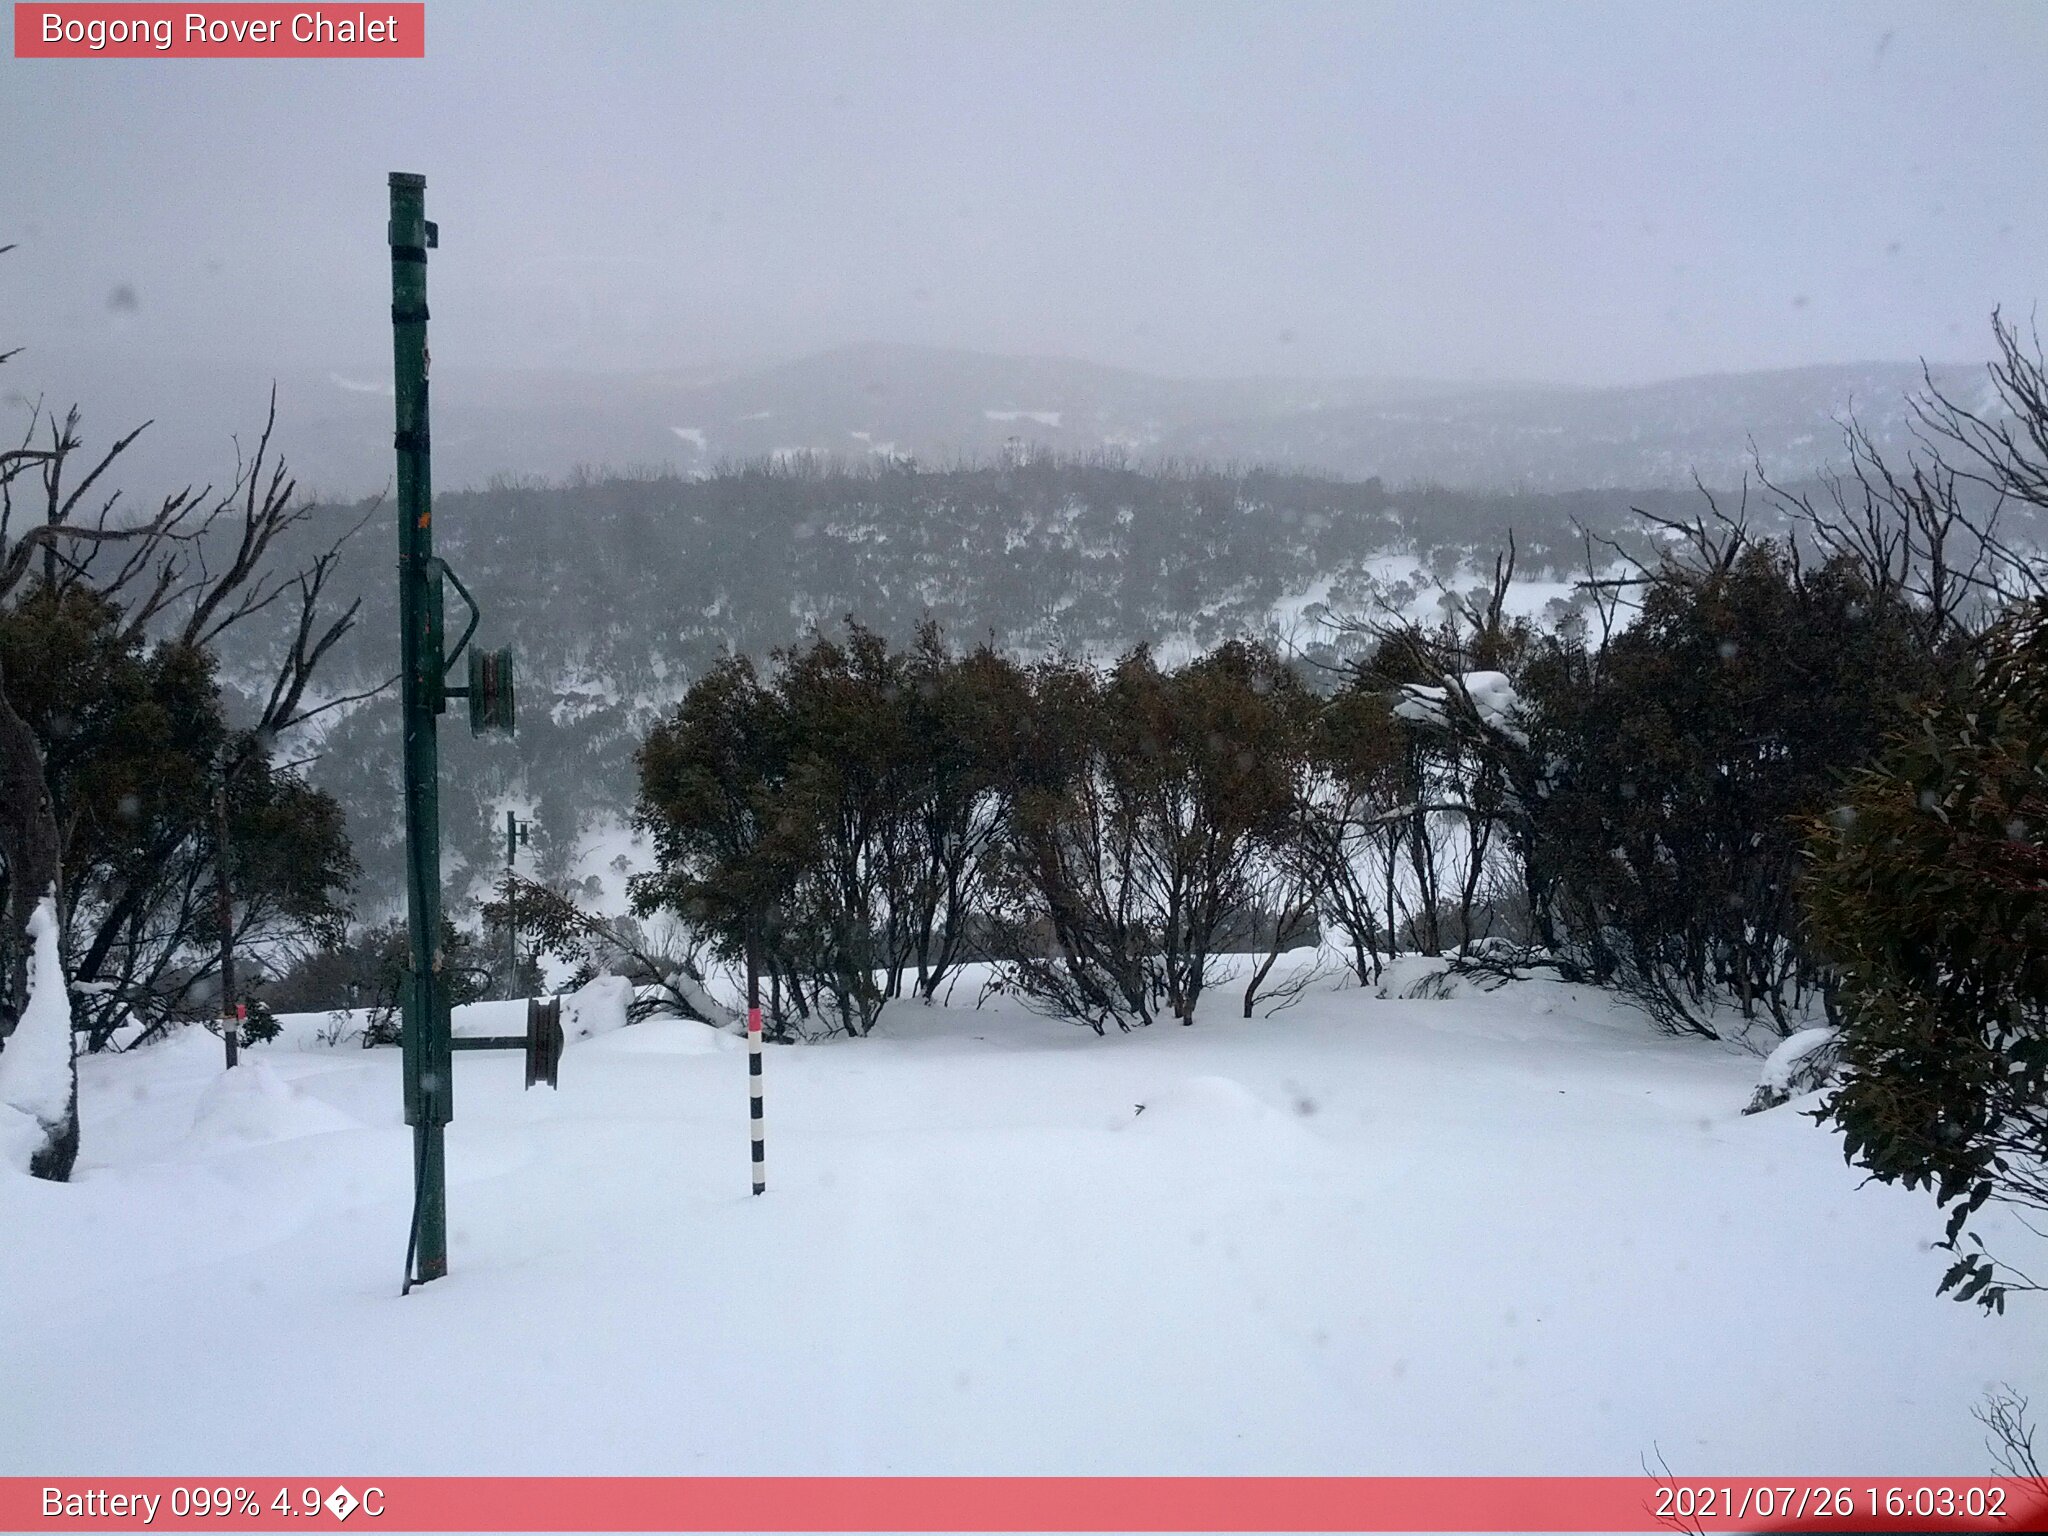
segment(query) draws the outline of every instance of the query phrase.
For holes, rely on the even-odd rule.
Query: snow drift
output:
[[[44,897],[32,913],[26,931],[31,942],[27,1002],[14,1030],[0,1048],[0,1164],[25,1172],[51,1131],[62,1125],[70,1112],[72,1085],[72,1021],[61,955],[54,895]]]

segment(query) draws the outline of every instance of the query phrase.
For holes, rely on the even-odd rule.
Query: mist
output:
[[[853,343],[887,342],[1078,359],[1179,377],[1407,378],[1612,385],[1712,372],[1871,360],[1981,358],[1993,306],[2031,307],[2048,218],[2048,23],[2039,7],[1847,5],[1032,5],[488,6],[433,0],[423,62],[0,61],[0,137],[10,161],[0,278],[18,393],[90,364],[96,377],[200,365],[240,381],[306,368],[381,388],[388,370],[383,204],[387,170],[423,171],[443,239],[434,270],[435,353],[457,367],[717,375]]]

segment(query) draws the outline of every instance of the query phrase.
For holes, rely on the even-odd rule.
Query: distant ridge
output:
[[[848,461],[902,456],[933,464],[993,460],[1024,447],[1285,466],[1351,477],[1489,491],[1645,488],[1738,481],[1754,446],[1773,475],[1802,476],[1840,459],[1839,417],[1852,408],[1881,445],[1905,445],[1909,396],[1923,387],[1919,363],[1876,362],[1683,377],[1640,385],[1471,384],[1419,379],[1173,379],[1082,361],[875,342],[852,345],[744,371],[672,369],[643,373],[437,369],[435,404],[436,485],[454,490],[503,475],[560,479],[585,466],[706,473],[720,464],[800,451]],[[49,353],[18,359],[13,388],[86,406],[88,428],[106,436],[148,417],[157,423],[136,453],[134,474],[153,483],[222,477],[233,464],[229,435],[256,427],[270,383],[267,373],[215,365],[99,366]],[[280,374],[280,441],[305,485],[339,496],[375,491],[389,478],[389,401],[380,376],[360,366]],[[1936,380],[1974,401],[1984,388],[1980,369],[1940,364]]]

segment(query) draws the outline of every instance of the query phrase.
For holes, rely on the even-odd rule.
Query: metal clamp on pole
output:
[[[529,1089],[540,1081],[551,1089],[557,1088],[559,1067],[565,1041],[561,1020],[560,997],[529,999],[526,1044],[526,1085]]]
[[[557,1088],[559,1069],[565,1042],[559,997],[527,999],[527,1028],[524,1034],[505,1036],[466,1036],[453,1038],[452,1046],[455,1051],[518,1050],[524,1051],[527,1089],[542,1084],[552,1089]]]

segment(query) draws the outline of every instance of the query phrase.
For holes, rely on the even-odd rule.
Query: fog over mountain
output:
[[[948,6],[901,0],[554,8],[438,0],[424,60],[8,63],[0,138],[13,152],[0,240],[0,350],[19,346],[0,393],[82,405],[99,441],[153,418],[131,471],[133,490],[225,475],[278,381],[283,446],[311,488],[343,496],[377,489],[391,474],[385,174],[421,172],[441,235],[432,275],[436,483],[448,489],[603,465],[702,471],[788,450],[942,463],[1000,457],[1012,444],[1249,462],[1478,489],[1656,486],[1735,479],[1752,440],[1774,474],[1809,471],[1834,447],[1834,416],[1851,407],[1889,444],[1921,358],[1960,366],[1988,356],[1990,312],[2034,303],[2048,208],[2023,192],[2048,178],[2048,25],[2039,6],[1689,4],[1437,7],[1390,4]]]
[[[443,368],[435,376],[435,483],[446,490],[483,485],[498,476],[560,479],[587,467],[662,468],[697,476],[724,464],[804,453],[852,463],[906,457],[928,465],[995,461],[1026,447],[1072,455],[1108,451],[1134,462],[1198,459],[1484,491],[1644,488],[1737,483],[1755,456],[1773,477],[1803,477],[1840,459],[1842,422],[1852,414],[1885,447],[1904,447],[1912,395],[1925,387],[1920,365],[1902,361],[1703,376],[1606,389],[1525,383],[1481,386],[1415,379],[1176,379],[1078,361],[870,343],[822,352],[764,368],[643,372]],[[153,419],[130,472],[136,483],[229,472],[232,439],[259,427],[270,377],[254,369],[129,360],[118,367],[82,354],[54,355],[24,369],[54,399],[88,400],[98,435]],[[389,377],[375,369],[292,369],[277,374],[281,445],[305,486],[340,497],[375,492],[391,475]],[[1930,370],[1942,390],[1971,401],[1984,389],[1981,369],[1949,363]]]

